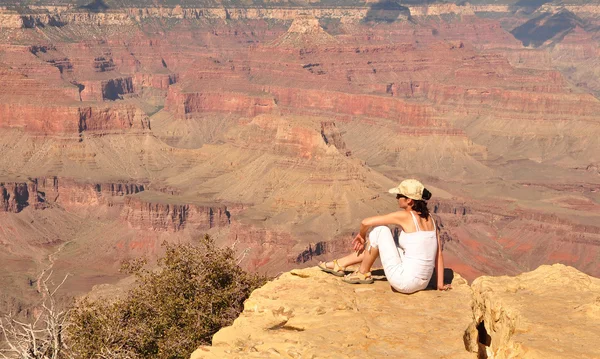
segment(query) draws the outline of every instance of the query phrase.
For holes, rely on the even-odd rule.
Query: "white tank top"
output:
[[[405,274],[417,278],[428,280],[431,278],[435,266],[435,262],[438,246],[435,223],[432,216],[434,230],[430,231],[421,231],[417,220],[413,212],[411,211],[412,218],[417,232],[408,233],[401,231],[399,238],[399,246],[403,251],[402,266]]]

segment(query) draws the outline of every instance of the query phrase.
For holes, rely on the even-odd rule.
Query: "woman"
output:
[[[331,262],[320,262],[319,267],[323,270],[337,276],[344,276],[346,266],[360,263],[359,269],[355,272],[344,277],[345,282],[353,284],[361,284],[374,283],[370,272],[371,267],[378,256],[380,257],[387,279],[393,288],[402,293],[412,293],[426,288],[433,273],[434,268],[437,268],[437,289],[442,290],[452,289],[450,285],[444,285],[443,280],[444,267],[440,240],[434,220],[430,215],[425,201],[431,198],[431,194],[419,181],[412,179],[406,179],[398,187],[390,189],[389,193],[395,194],[401,210],[384,215],[366,218],[361,223],[360,231],[352,242],[353,249],[357,252]],[[386,225],[396,225],[402,229],[399,238],[399,249],[395,244],[392,233]],[[365,240],[369,228],[373,228],[369,234],[367,244]]]

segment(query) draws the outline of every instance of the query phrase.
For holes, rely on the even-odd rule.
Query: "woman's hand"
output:
[[[446,285],[442,284],[438,284],[438,290],[442,291],[446,291],[452,289],[452,288],[451,284],[444,284]]]
[[[363,251],[365,246],[365,239],[358,233],[354,239],[353,238],[352,244],[353,250],[357,252]]]

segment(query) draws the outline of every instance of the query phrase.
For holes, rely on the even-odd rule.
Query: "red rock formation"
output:
[[[79,118],[78,127],[79,131],[97,131],[99,132],[107,130],[146,130],[150,128],[149,118],[137,107],[129,105],[118,104],[110,107],[93,107],[79,108]]]
[[[43,191],[47,201],[69,207],[75,205],[79,205],[92,206],[102,204],[106,204],[113,205],[113,198],[135,194],[144,191],[148,185],[143,183],[134,183],[128,182],[114,183],[96,183],[82,182],[69,178],[47,177],[36,179],[39,191]]]
[[[84,88],[80,91],[81,101],[92,101],[115,100],[122,98],[123,95],[130,94],[134,92],[133,82],[131,77],[126,77],[124,78],[115,78],[103,81],[83,81],[79,84]]]
[[[273,98],[267,95],[257,96],[249,95],[245,93],[225,92],[206,92],[182,93],[175,85],[169,89],[166,101],[165,108],[178,116],[183,117],[189,114],[207,112],[215,112],[236,113],[245,116],[252,117],[264,113],[269,113],[274,109],[275,105]]]
[[[136,73],[133,78],[133,85],[136,91],[144,87],[150,87],[162,90],[167,90],[170,85],[177,83],[178,77],[176,74],[165,74],[143,73]]]
[[[183,230],[185,228],[205,230],[215,227],[221,227],[229,224],[230,213],[225,206],[205,206],[190,204],[183,204],[175,202],[165,202],[159,199],[155,201],[134,196],[125,198],[125,206],[121,215],[122,217],[131,227],[139,229],[150,229],[156,231],[164,231],[175,232]]]
[[[321,111],[379,118],[391,119],[402,125],[409,126],[423,127],[439,125],[433,118],[433,111],[431,107],[403,101],[388,97],[363,95],[329,91],[274,87],[267,87],[264,91],[274,94],[278,106],[286,106],[299,109],[317,109]]]
[[[29,181],[25,182],[0,182],[0,212],[8,212],[17,213],[29,206],[36,208],[43,206],[44,198],[38,194],[37,185],[37,181]]]
[[[127,104],[117,104],[105,106],[63,106],[41,105],[27,105],[16,103],[0,103],[0,127],[19,127],[31,133],[46,134],[70,133],[76,134],[82,131],[88,131],[101,132],[115,130],[147,130],[150,125],[147,116],[137,107]]]

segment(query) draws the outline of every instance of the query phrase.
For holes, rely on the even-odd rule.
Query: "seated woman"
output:
[[[345,275],[345,267],[355,264],[360,263],[359,269],[353,273],[345,276],[343,280],[348,283],[355,284],[374,283],[370,271],[372,266],[379,255],[387,279],[393,288],[399,292],[409,294],[426,288],[435,268],[437,268],[437,289],[442,290],[452,289],[450,285],[444,285],[443,280],[444,267],[440,240],[434,220],[430,215],[425,201],[431,198],[431,194],[419,181],[412,179],[406,179],[398,187],[390,189],[389,193],[396,194],[397,199],[400,210],[389,214],[367,218],[362,221],[359,232],[352,242],[353,248],[356,252],[331,262],[322,262],[318,265],[322,270],[340,277]],[[392,233],[386,225],[395,225],[402,229],[399,238],[399,249],[395,244]],[[372,228],[366,242],[367,231]]]

